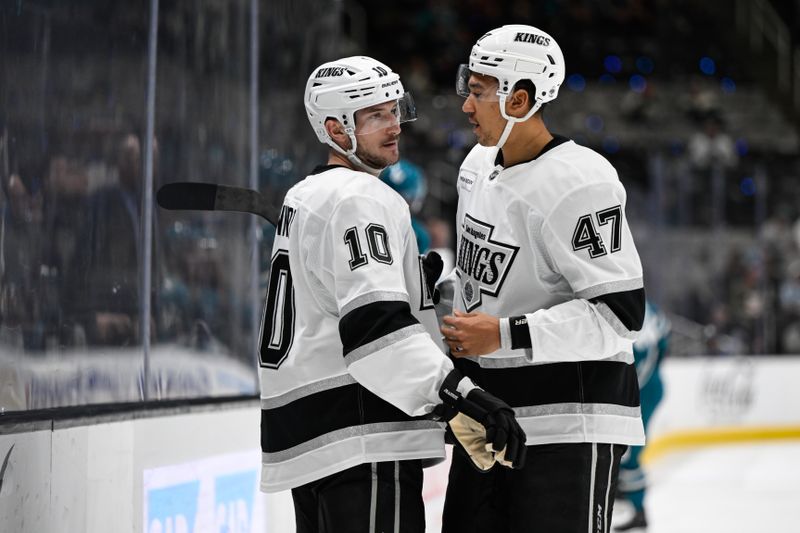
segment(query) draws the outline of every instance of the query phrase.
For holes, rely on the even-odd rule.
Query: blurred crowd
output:
[[[467,59],[470,46],[487,29],[511,22],[533,23],[557,37],[567,60],[567,81],[544,115],[552,130],[599,150],[617,167],[629,193],[629,217],[660,307],[695,324],[703,331],[702,350],[708,353],[800,353],[800,186],[796,176],[800,156],[796,130],[758,83],[735,48],[736,32],[709,36],[704,29],[733,26],[731,10],[716,3],[656,0],[591,0],[340,2],[310,25],[305,17],[313,1],[273,2],[263,9],[258,170],[261,191],[278,196],[306,174],[323,156],[305,121],[300,97],[308,66],[345,53],[369,53],[398,71],[417,101],[421,119],[404,129],[403,157],[418,167],[428,185],[415,213],[433,248],[452,249],[457,167],[474,141],[454,90],[455,69]],[[146,9],[123,13],[101,0],[75,7],[51,6],[67,19],[46,31],[59,17],[32,9],[24,24],[10,25],[3,75],[10,83],[0,89],[0,342],[29,352],[48,352],[64,347],[133,345],[141,342],[141,268],[149,254],[142,247],[143,119]],[[158,127],[153,151],[155,185],[181,179],[248,185],[247,12],[234,2],[165,3],[161,14]],[[240,216],[178,215],[154,207],[150,330],[154,340],[248,353],[252,311],[248,298],[248,219]],[[86,30],[105,22],[108,32],[76,40],[65,33],[77,18]],[[262,281],[269,261],[271,227],[260,226]]]
[[[147,256],[143,246],[142,209],[143,158],[141,140],[134,132],[108,135],[104,152],[89,160],[58,154],[36,169],[16,160],[2,189],[2,236],[0,254],[0,343],[31,352],[90,346],[130,346],[140,344],[143,300],[142,269]],[[229,313],[231,292],[215,237],[203,234],[203,225],[167,219],[154,209],[154,240],[150,254],[152,269],[150,329],[153,341],[179,340],[202,349],[212,339],[211,330],[230,344],[234,333],[219,324]],[[154,169],[159,169],[158,142],[154,143]]]

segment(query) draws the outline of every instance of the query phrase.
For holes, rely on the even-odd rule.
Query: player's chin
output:
[[[493,146],[496,144],[489,134],[488,136],[485,131],[478,125],[474,125],[472,131],[475,136],[478,143],[482,146]]]
[[[489,136],[476,133],[477,142],[482,146],[487,147],[491,147],[496,146],[497,140]]]

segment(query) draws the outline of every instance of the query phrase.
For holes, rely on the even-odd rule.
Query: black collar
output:
[[[522,161],[510,166],[514,166],[532,161],[537,159],[550,150],[570,140],[569,138],[557,134],[553,134],[553,139],[546,144],[539,153],[529,159]],[[504,166],[504,160],[502,152],[500,148],[495,159],[495,165]]]
[[[309,175],[316,175],[335,168],[349,168],[345,166],[340,164],[333,164],[331,165],[320,165],[315,167]]]

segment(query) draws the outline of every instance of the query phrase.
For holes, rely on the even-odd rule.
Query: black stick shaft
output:
[[[159,206],[165,209],[172,210],[232,211],[250,213],[260,216],[276,226],[279,216],[279,207],[269,202],[268,199],[255,190],[238,187],[215,184],[192,182],[176,182],[167,184],[160,188],[157,194],[157,201]]]

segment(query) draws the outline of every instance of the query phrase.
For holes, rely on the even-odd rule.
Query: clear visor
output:
[[[411,93],[407,92],[399,99],[380,104],[356,111],[355,115],[356,135],[367,135],[381,130],[398,126],[403,123],[413,121],[417,119],[416,107]]]
[[[495,102],[500,100],[497,94],[498,84],[494,78],[487,76],[475,76],[470,83],[470,79],[473,74],[466,63],[459,66],[456,81],[456,91],[459,96],[466,98],[472,95],[479,101]]]

